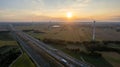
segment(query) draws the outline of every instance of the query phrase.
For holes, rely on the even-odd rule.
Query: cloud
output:
[[[116,15],[118,16],[111,16],[107,19],[109,20],[114,21],[119,21],[120,23],[120,15]]]
[[[57,9],[64,8],[74,8],[83,7],[87,5],[91,0],[31,0],[37,3],[38,4],[43,5],[41,6],[45,6],[49,9],[50,8],[51,10],[51,8],[55,9],[59,8]],[[46,7],[44,7],[44,8],[45,8]]]
[[[91,0],[77,0],[74,4],[73,6],[72,4],[73,7],[78,9],[79,8],[87,6],[88,4]]]
[[[81,3],[87,3],[91,1],[92,0],[76,0],[76,2]]]
[[[39,6],[44,6],[44,4],[43,0],[31,0],[37,4],[41,5]]]

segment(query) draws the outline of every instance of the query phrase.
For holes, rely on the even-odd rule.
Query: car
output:
[[[61,61],[64,65],[69,66],[69,62],[68,64],[67,60],[63,59],[61,59]]]

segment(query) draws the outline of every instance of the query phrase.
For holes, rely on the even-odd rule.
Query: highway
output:
[[[20,43],[20,45],[22,48],[30,57],[35,63],[37,67],[50,67],[50,64],[45,60],[43,58],[40,54],[38,54],[34,51],[33,51],[31,47],[30,47],[23,41],[17,36],[15,35],[17,34],[12,33],[12,37],[13,35],[14,39],[16,39],[16,41]]]
[[[56,65],[58,67],[94,67],[94,66],[90,64],[76,59],[70,56],[59,50],[47,45],[47,44],[44,43],[40,41],[25,33],[21,31],[17,30],[11,25],[10,24],[10,29],[12,33],[14,38],[18,41],[23,48],[28,54],[36,64],[38,67],[52,67],[49,63],[45,58],[49,59],[49,61]],[[42,66],[41,64],[42,62]]]

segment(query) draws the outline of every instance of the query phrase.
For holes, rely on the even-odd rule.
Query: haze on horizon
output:
[[[69,12],[71,12],[73,16],[71,17],[72,21],[91,21],[91,17],[92,18],[98,21],[106,21],[119,22],[120,20],[120,0],[0,0],[0,22],[6,21],[9,22],[18,22],[25,21],[29,22],[30,21],[61,21],[65,21],[69,19],[66,17],[66,13]]]

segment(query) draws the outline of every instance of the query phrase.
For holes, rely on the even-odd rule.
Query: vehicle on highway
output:
[[[69,63],[64,59],[59,60],[64,64],[64,65],[69,66]]]

